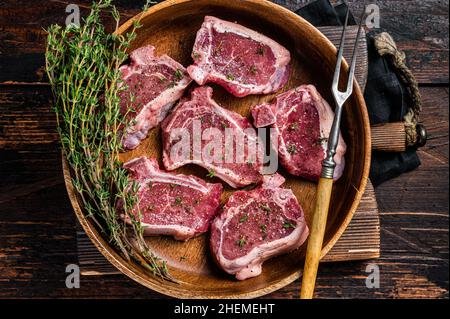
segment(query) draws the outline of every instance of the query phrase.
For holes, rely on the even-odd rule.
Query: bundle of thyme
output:
[[[54,24],[47,29],[46,69],[53,92],[58,129],[64,154],[71,168],[73,184],[83,205],[86,216],[92,219],[101,231],[125,258],[137,260],[161,278],[169,278],[166,263],[155,256],[150,250],[144,239],[140,216],[136,217],[133,210],[137,203],[137,185],[130,184],[126,172],[119,161],[119,154],[122,149],[121,132],[127,125],[127,115],[120,112],[120,93],[128,88],[121,81],[120,65],[127,59],[127,50],[136,36],[136,31],[140,26],[139,19],[135,22],[131,31],[125,35],[111,34],[106,32],[100,17],[101,12],[110,12],[118,28],[120,17],[116,7],[111,4],[111,0],[100,0],[93,3],[90,14],[83,20],[80,26],[71,25],[65,28]],[[150,2],[146,3],[144,11],[148,8]]]

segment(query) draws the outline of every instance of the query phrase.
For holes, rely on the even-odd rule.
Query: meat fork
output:
[[[365,10],[363,11],[354,47],[352,60],[347,85],[346,91],[343,92],[339,90],[339,83],[344,47],[349,16],[349,9],[347,9],[345,24],[343,28],[337,62],[332,85],[332,91],[336,105],[335,116],[328,141],[328,145],[325,159],[322,163],[322,171],[317,190],[317,197],[308,244],[304,270],[300,297],[303,299],[312,299],[313,295],[322,248],[333,184],[334,173],[336,166],[334,158],[337,148],[340,135],[340,128],[344,104],[353,92],[353,84],[356,65],[356,57],[357,47],[360,36]]]

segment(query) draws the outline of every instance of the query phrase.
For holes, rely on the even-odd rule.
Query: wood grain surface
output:
[[[381,30],[389,31],[397,41],[400,48],[406,52],[408,63],[415,71],[415,75],[422,84],[448,84],[448,33],[449,29],[448,20],[448,0],[441,1],[429,0],[387,0],[375,2],[380,7],[381,19]],[[0,82],[12,81],[23,82],[45,82],[43,69],[44,61],[43,57],[45,34],[43,28],[53,23],[63,24],[66,18],[65,7],[71,3],[79,4],[82,15],[87,13],[91,0],[49,0],[39,1],[17,0],[3,0],[0,6],[1,47],[0,66]],[[115,1],[122,15],[122,22],[138,13],[144,1],[140,0],[124,1]],[[276,0],[276,2],[294,10],[304,5],[308,1],[290,0]],[[359,0],[348,1],[356,16],[362,9],[364,2]]]
[[[291,52],[291,74],[285,90],[293,89],[302,84],[314,84],[325,99],[331,104],[333,100],[329,91],[336,62],[336,48],[319,32],[304,20],[288,10],[267,1],[253,0],[230,2],[219,0],[169,0],[149,9],[141,18],[140,22],[142,26],[136,34],[136,39],[131,43],[130,51],[149,44],[156,46],[156,55],[167,54],[184,65],[192,64],[191,53],[196,33],[201,26],[205,16],[213,15],[223,19],[234,21],[274,38]],[[185,242],[176,241],[166,236],[149,237],[145,238],[154,253],[166,261],[171,274],[178,283],[167,282],[163,283],[141,266],[123,259],[97,230],[93,221],[85,218],[85,214],[73,186],[68,167],[64,166],[67,189],[75,212],[84,230],[104,256],[126,275],[145,286],[170,296],[185,298],[251,298],[263,296],[284,287],[298,278],[301,272],[306,246],[265,262],[261,275],[244,281],[237,281],[221,272],[210,256],[208,236],[204,235]],[[347,144],[346,167],[342,177],[334,184],[327,220],[318,254],[319,258],[325,256],[347,228],[358,206],[367,184],[370,164],[371,145],[370,140],[370,124],[362,92],[357,82],[354,82],[353,94],[346,102],[341,131]],[[214,99],[220,106],[249,118],[251,107],[272,100],[275,95],[254,95],[243,98],[236,98],[219,86],[210,84],[214,91]],[[307,223],[311,226],[312,214],[316,200],[316,184],[293,176],[280,169],[279,173],[287,179],[284,186],[291,189],[302,206]],[[157,159],[162,165],[162,146],[161,130],[157,128],[150,131],[148,137],[134,150],[121,154],[120,161],[127,162],[142,155]],[[193,164],[176,170],[180,173],[206,178],[207,171]],[[130,19],[118,29],[118,33],[125,34],[134,23]],[[224,185],[222,204],[235,191]],[[346,79],[341,77],[342,84]]]
[[[397,122],[393,123],[387,123],[371,126],[372,136],[372,149],[377,151],[392,152],[405,152],[407,148],[406,131],[404,122]],[[390,143],[386,143],[387,140]]]
[[[70,2],[48,0],[37,2],[5,0],[0,5],[0,128],[0,297],[45,297],[160,298],[158,294],[141,287],[124,276],[84,277],[79,290],[65,288],[65,266],[77,262],[75,231],[75,219],[64,188],[54,118],[51,107],[51,96],[40,68],[43,64],[44,36],[42,28],[54,22],[62,23],[65,18],[65,6]],[[388,0],[379,2],[382,16],[381,25],[398,40],[400,48],[406,50],[409,63],[419,80],[424,101],[424,109],[421,119],[430,132],[430,142],[418,152],[423,164],[419,169],[388,182],[376,189],[381,215],[382,239],[381,245],[382,255],[375,263],[380,267],[381,285],[379,289],[368,289],[365,285],[366,267],[373,262],[351,262],[321,265],[316,294],[320,298],[448,298],[448,116],[449,95],[448,86],[448,1],[406,1]],[[141,1],[117,1],[125,19],[138,12]],[[295,283],[267,297],[275,298],[296,298],[300,283]],[[353,8],[360,8],[360,1],[349,1]],[[90,1],[72,1],[85,7]],[[291,8],[297,7],[296,1],[288,1]]]

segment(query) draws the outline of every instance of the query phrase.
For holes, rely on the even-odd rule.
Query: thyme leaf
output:
[[[180,197],[176,197],[174,203],[175,206],[180,206],[182,203],[182,198]]]
[[[235,243],[241,248],[243,248],[247,243],[247,242],[244,236],[240,236],[242,237]]]
[[[265,224],[261,224],[263,225],[260,225],[261,231],[264,235],[265,234],[267,233],[267,226]]]
[[[183,72],[179,69],[177,69],[174,75],[174,76],[177,82],[178,81],[179,81],[183,79]]]
[[[271,208],[266,204],[265,205],[261,205],[260,208],[267,213],[270,213],[271,212]]]
[[[295,225],[288,221],[285,221],[283,225],[283,228],[288,229],[297,227]]]
[[[243,223],[247,221],[249,217],[247,216],[249,215],[245,215],[241,217],[239,221],[241,223]]]
[[[293,144],[288,147],[288,152],[291,154],[296,154],[298,153],[297,146]]]

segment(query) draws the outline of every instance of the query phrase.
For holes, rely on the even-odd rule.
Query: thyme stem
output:
[[[87,217],[92,219],[102,232],[128,261],[132,258],[161,278],[170,279],[166,264],[151,252],[143,236],[144,232],[139,218],[134,215],[138,203],[136,185],[130,183],[126,172],[119,161],[119,154],[122,149],[121,130],[127,126],[127,116],[121,112],[120,95],[126,88],[121,79],[120,65],[126,60],[131,41],[135,39],[137,30],[140,26],[139,18],[133,25],[130,32],[125,35],[111,34],[106,32],[100,18],[100,11],[109,11],[115,21],[116,31],[119,25],[120,15],[110,0],[99,0],[92,3],[91,12],[83,21],[83,27],[70,26],[65,28],[54,24],[47,29],[46,70],[53,91],[58,130],[64,154],[70,166],[73,178],[73,183],[82,203]],[[144,12],[148,8],[150,1],[144,6]]]

